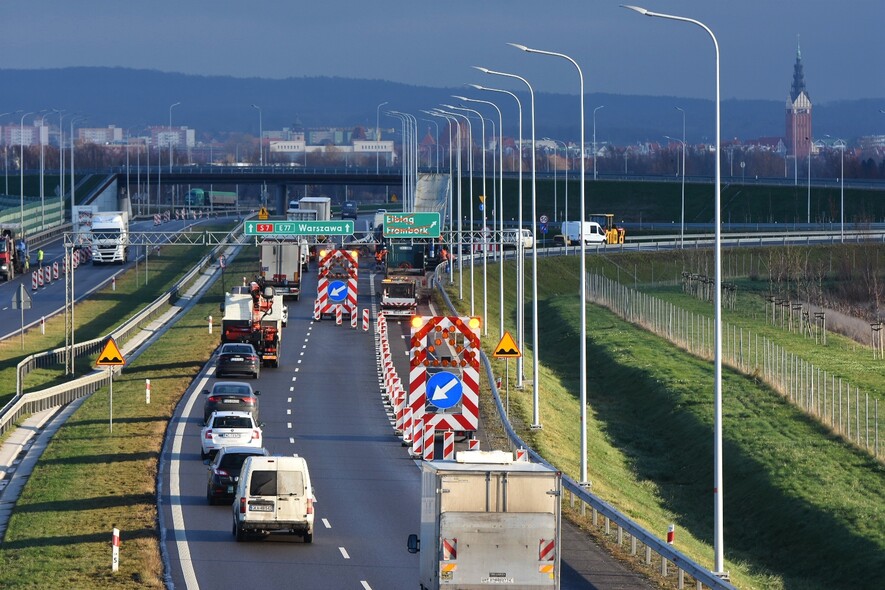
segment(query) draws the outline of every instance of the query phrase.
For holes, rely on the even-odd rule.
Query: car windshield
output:
[[[213,393],[218,394],[232,394],[247,395],[251,393],[250,387],[246,385],[232,384],[216,384],[213,389]]]
[[[213,428],[234,428],[247,429],[252,427],[252,420],[247,416],[217,416],[213,422]]]
[[[252,348],[249,346],[244,346],[228,346],[223,349],[221,353],[228,354],[252,354]]]
[[[254,455],[250,453],[228,453],[223,456],[218,467],[228,471],[240,472],[243,464],[246,458]]]

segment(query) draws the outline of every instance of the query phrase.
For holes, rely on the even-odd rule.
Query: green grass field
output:
[[[740,588],[836,588],[853,579],[856,587],[876,587],[885,571],[885,470],[880,462],[842,442],[774,393],[742,375],[726,370],[724,376],[725,556],[732,579]],[[712,568],[712,366],[595,306],[588,307],[588,468],[593,491],[663,538],[669,522],[677,525],[677,548]],[[577,479],[579,474],[578,339],[579,320],[577,259],[551,258],[539,268],[540,362],[540,431],[532,431],[531,356],[526,361],[527,389],[510,388],[511,409],[524,438],[554,463]],[[660,278],[671,273],[664,268],[677,263],[645,255],[646,260],[613,257],[589,259],[588,268],[606,266],[609,276],[620,268],[625,282],[632,283],[627,267],[648,278],[653,263]],[[487,351],[497,343],[498,318],[491,315]],[[505,276],[507,309],[513,310],[512,271]],[[475,304],[481,309],[481,271],[475,271]],[[490,298],[498,300],[497,270],[490,275]],[[462,314],[470,311],[467,296],[458,306]],[[494,361],[497,374],[503,374],[503,361]],[[506,318],[507,329],[514,330],[513,314]],[[526,325],[527,345],[531,340],[531,322]]]

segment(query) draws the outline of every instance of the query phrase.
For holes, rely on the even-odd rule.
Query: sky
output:
[[[524,83],[472,70],[474,65],[523,76],[537,92],[577,94],[579,86],[575,67],[563,59],[523,52],[506,45],[510,42],[569,55],[582,67],[586,92],[713,99],[715,63],[712,39],[702,28],[683,22],[643,16],[605,0],[318,0],[311,2],[299,0],[31,0],[27,2],[7,0],[0,5],[0,69],[36,69],[78,66],[114,66],[213,76],[280,78],[322,76],[389,80],[418,86],[458,87],[470,82],[523,91]],[[714,32],[721,51],[721,98],[787,100],[797,49],[801,48],[808,92],[814,103],[885,97],[885,66],[882,36],[885,24],[885,0],[628,0],[656,12],[688,17],[702,22]]]

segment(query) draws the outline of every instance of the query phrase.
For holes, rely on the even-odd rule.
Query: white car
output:
[[[243,446],[259,448],[263,447],[263,439],[261,427],[255,421],[251,413],[238,411],[216,411],[211,414],[208,421],[201,431],[201,459],[205,459],[215,454],[220,448],[234,446]]]

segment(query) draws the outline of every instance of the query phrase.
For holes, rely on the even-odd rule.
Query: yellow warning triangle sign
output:
[[[96,362],[96,366],[121,366],[125,365],[125,359],[117,345],[113,337],[109,337]]]
[[[517,344],[509,332],[505,332],[492,355],[496,358],[519,358],[522,356]]]

